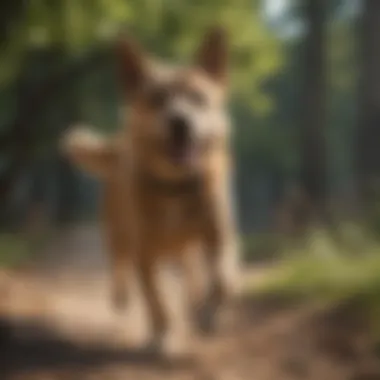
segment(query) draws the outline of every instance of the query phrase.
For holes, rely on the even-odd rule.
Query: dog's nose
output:
[[[169,124],[170,136],[173,140],[175,142],[180,144],[185,142],[189,140],[190,138],[190,127],[188,122],[183,116],[175,115],[177,116],[172,116],[169,120]]]

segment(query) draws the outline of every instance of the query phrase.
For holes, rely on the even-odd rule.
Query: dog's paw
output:
[[[193,321],[197,332],[203,335],[213,335],[217,328],[217,322],[218,318],[217,317],[219,310],[219,304],[214,302],[214,300],[208,297],[195,311],[193,314]]]
[[[211,334],[214,329],[214,325],[213,316],[211,308],[206,305],[203,306],[203,307],[198,310],[195,314],[193,318],[195,328],[196,328],[197,332],[203,335],[207,335]]]
[[[195,323],[196,328],[200,334],[211,335],[215,333],[219,326],[220,316],[227,302],[229,295],[226,288],[221,285],[223,284],[215,284],[210,291],[208,295],[198,307],[194,311],[193,315],[193,319]]]
[[[181,363],[184,364],[192,361],[195,355],[195,350],[194,345],[190,338],[183,336],[172,331],[171,332],[167,331],[167,332],[161,335],[157,335],[153,337],[148,343],[146,347],[149,354],[154,356],[167,363],[168,364],[177,364]]]

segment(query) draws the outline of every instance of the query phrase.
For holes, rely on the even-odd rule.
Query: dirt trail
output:
[[[29,272],[0,276],[2,294],[0,306],[0,380],[106,380],[173,379],[236,380],[240,379],[275,380],[299,379],[364,380],[358,371],[377,368],[368,357],[355,351],[352,356],[339,358],[316,347],[309,322],[315,318],[311,307],[286,307],[277,302],[265,303],[250,299],[238,301],[223,326],[214,337],[193,340],[194,355],[189,361],[163,360],[142,349],[148,332],[144,311],[137,288],[126,315],[116,317],[107,303],[107,281],[100,237],[96,229],[87,227],[68,231],[58,238]],[[189,338],[181,302],[183,298],[175,276],[165,276],[162,288],[170,302],[174,324],[174,335],[178,342],[188,342]],[[250,271],[249,276],[255,275],[260,276],[261,272]]]

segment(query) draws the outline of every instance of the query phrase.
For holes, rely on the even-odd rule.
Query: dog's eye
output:
[[[203,92],[193,90],[188,92],[188,97],[193,104],[197,106],[202,106],[206,105],[207,101],[205,94],[201,93]]]
[[[156,88],[149,91],[147,95],[147,99],[150,107],[155,108],[162,108],[166,103],[169,97],[169,93],[170,92],[165,89],[160,88]]]

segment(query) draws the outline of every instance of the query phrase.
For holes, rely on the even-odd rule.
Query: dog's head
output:
[[[122,85],[126,98],[130,105],[130,126],[135,152],[147,167],[163,174],[182,175],[201,169],[206,159],[226,142],[228,135],[228,123],[225,111],[227,72],[227,44],[224,32],[215,28],[207,33],[197,53],[195,62],[189,67],[174,67],[154,62],[130,39],[123,39],[118,46],[118,55],[120,64]]]

